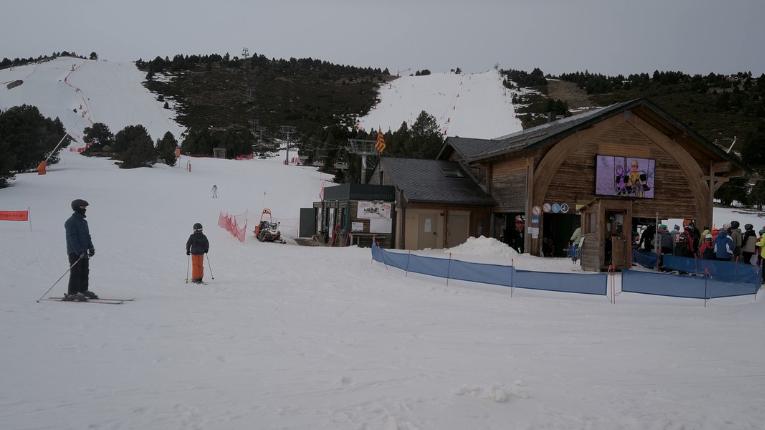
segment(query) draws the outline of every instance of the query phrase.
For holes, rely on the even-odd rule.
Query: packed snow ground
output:
[[[0,222],[0,344],[0,428],[7,429],[474,429],[761,429],[765,418],[765,342],[760,341],[765,324],[765,300],[746,297],[713,301],[705,308],[702,301],[620,294],[612,305],[607,298],[516,290],[512,298],[506,288],[427,278],[371,264],[369,249],[308,247],[259,243],[250,236],[244,245],[216,226],[219,211],[248,212],[251,222],[265,205],[287,224],[316,199],[324,176],[309,168],[282,165],[280,159],[243,161],[192,159],[192,171],[160,166],[151,169],[121,170],[105,159],[90,159],[66,152],[46,176],[20,174],[12,187],[0,190],[0,210],[32,208],[32,232],[26,223]],[[136,301],[122,305],[34,302],[67,267],[63,225],[73,198],[89,199],[88,217],[97,253],[91,264],[91,289],[104,296],[135,297]],[[184,245],[194,222],[202,222],[211,243],[210,260],[215,278],[202,288],[184,283],[187,265]],[[218,184],[220,199],[210,199],[211,184]],[[66,278],[51,293],[62,295]]]
[[[101,60],[97,61],[68,57],[60,57],[50,61],[0,70],[0,110],[23,104],[36,105],[43,115],[53,118],[60,118],[68,133],[82,144],[82,131],[96,122],[106,123],[114,134],[126,126],[140,124],[145,127],[154,140],[161,138],[169,130],[179,140],[183,128],[174,121],[175,111],[167,109],[142,84],[146,74],[137,69],[133,63],[115,63]],[[23,85],[10,89],[4,84],[18,79],[25,81]]]
[[[501,77],[495,69],[484,73],[470,74],[436,73],[425,76],[409,76],[401,77],[381,86],[379,94],[380,102],[364,117],[359,120],[360,126],[367,130],[398,130],[405,120],[410,127],[423,110],[435,117],[444,135],[478,138],[494,138],[522,130],[521,121],[515,117],[511,92],[503,86]]]

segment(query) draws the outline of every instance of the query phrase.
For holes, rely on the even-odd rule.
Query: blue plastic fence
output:
[[[585,274],[567,273],[541,272],[532,271],[516,270],[513,281],[516,288],[523,288],[563,292],[598,295],[606,295],[607,291],[608,273],[602,273]]]
[[[622,291],[636,293],[688,298],[707,299],[756,294],[760,284],[726,282],[700,276],[682,276],[665,273],[646,272],[626,270],[622,272]]]
[[[760,269],[756,266],[748,264],[711,260],[698,259],[668,255],[663,256],[663,266],[669,269],[676,270],[681,272],[699,274],[699,275],[708,274],[712,280],[730,283],[743,283],[760,285],[761,281]]]
[[[632,254],[633,256],[633,262],[643,267],[652,269],[656,267],[657,260],[658,258],[656,253],[648,251],[634,250]]]
[[[429,257],[406,253],[393,252],[380,248],[373,243],[372,250],[372,256],[375,261],[410,272],[445,278],[520,288],[586,294],[606,295],[607,285],[607,274],[582,274],[537,272],[516,270],[511,266],[469,262],[459,260]]]

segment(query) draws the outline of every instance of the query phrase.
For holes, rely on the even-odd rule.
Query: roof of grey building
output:
[[[495,204],[493,198],[482,190],[464,171],[458,163],[441,160],[395,158],[383,157],[381,161],[381,167],[384,175],[390,182],[403,191],[407,200],[411,202],[444,203],[469,205],[490,206]]]

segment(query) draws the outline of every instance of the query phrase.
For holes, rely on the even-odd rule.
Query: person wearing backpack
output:
[[[740,223],[737,221],[731,221],[730,226],[728,233],[734,245],[733,252],[733,257],[738,257],[741,255],[742,243],[742,233],[739,227]]]
[[[745,231],[742,240],[742,254],[743,260],[745,264],[752,264],[752,258],[756,251],[757,240],[757,236],[753,228],[753,224],[745,224]]]
[[[715,253],[716,259],[720,261],[731,261],[734,255],[734,250],[735,246],[733,240],[728,234],[728,227],[727,225],[722,229],[720,230],[715,241],[714,249]]]

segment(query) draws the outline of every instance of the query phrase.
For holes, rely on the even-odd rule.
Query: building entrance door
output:
[[[547,257],[566,257],[569,245],[569,240],[575,229],[580,226],[580,216],[573,214],[553,214],[547,213],[543,215],[543,255]]]
[[[447,227],[447,249],[461,244],[465,242],[469,235],[469,221],[470,211],[450,211],[448,212]]]
[[[628,251],[627,251],[629,232],[628,227],[625,223],[627,220],[627,212],[623,210],[606,210],[604,219],[605,223],[604,230],[605,234],[604,255],[604,266],[608,267],[612,265],[616,268],[623,268],[628,267],[627,262]]]
[[[440,233],[441,229],[440,215],[440,211],[424,211],[419,214],[418,219],[418,249],[422,249],[429,248],[434,249],[443,247]]]

